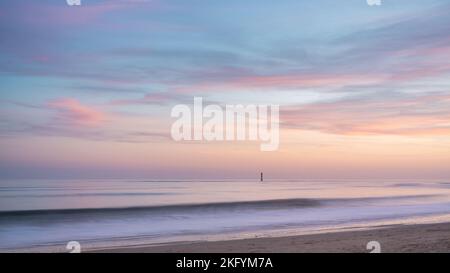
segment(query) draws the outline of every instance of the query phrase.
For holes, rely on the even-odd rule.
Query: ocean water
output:
[[[409,223],[424,223],[428,221],[448,221],[450,213],[450,182],[443,180],[269,180],[262,182],[251,180],[194,181],[190,180],[171,181],[137,179],[103,180],[0,180],[0,251],[31,249],[49,251],[64,251],[68,241],[78,241],[84,249],[144,244],[156,244],[180,241],[213,240],[309,233],[352,228],[368,228],[385,225]]]

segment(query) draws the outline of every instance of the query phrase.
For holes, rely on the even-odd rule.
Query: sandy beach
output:
[[[236,253],[240,252],[249,253],[273,253],[277,252],[288,253],[292,252],[296,253],[333,252],[345,253],[370,252],[366,248],[368,241],[378,241],[381,246],[381,252],[392,253],[428,252],[439,253],[450,253],[450,223],[439,223],[437,224],[401,225],[374,228],[370,230],[346,231],[320,234],[279,237],[244,239],[225,241],[197,242],[183,242],[175,244],[161,245],[126,247],[97,250],[92,252],[135,253],[143,252],[148,253]]]

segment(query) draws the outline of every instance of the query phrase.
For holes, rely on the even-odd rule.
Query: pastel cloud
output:
[[[92,107],[81,104],[78,100],[71,98],[65,98],[52,101],[48,105],[49,107],[57,112],[57,120],[72,124],[86,126],[96,126],[100,124],[106,119],[106,114]]]
[[[291,107],[284,110],[281,114],[282,123],[287,127],[305,130],[319,131],[333,134],[350,135],[410,135],[419,136],[450,135],[450,95],[445,93],[436,93],[438,94],[418,95],[399,95],[382,99],[370,97],[355,99],[350,99],[331,102],[318,103],[302,106]]]
[[[180,93],[195,93],[202,92],[233,91],[252,90],[259,91],[267,89],[286,90],[292,89],[315,88],[341,88],[347,86],[370,85],[381,83],[386,80],[386,75],[338,74],[297,74],[295,75],[263,75],[245,76],[227,81],[222,83],[207,83],[177,88],[173,91]]]

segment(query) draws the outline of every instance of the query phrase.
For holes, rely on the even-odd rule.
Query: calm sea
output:
[[[112,247],[122,245],[151,244],[198,240],[215,240],[316,232],[354,228],[370,228],[376,226],[433,221],[448,221],[450,213],[450,182],[442,180],[269,180],[262,182],[251,180],[224,180],[220,181],[180,180],[176,181],[110,179],[102,180],[0,180],[0,250],[31,249],[50,251],[65,251],[66,242],[77,241],[85,248]]]

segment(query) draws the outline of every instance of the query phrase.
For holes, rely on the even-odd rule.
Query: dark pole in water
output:
[[[263,172],[261,172],[260,181],[263,182]]]

